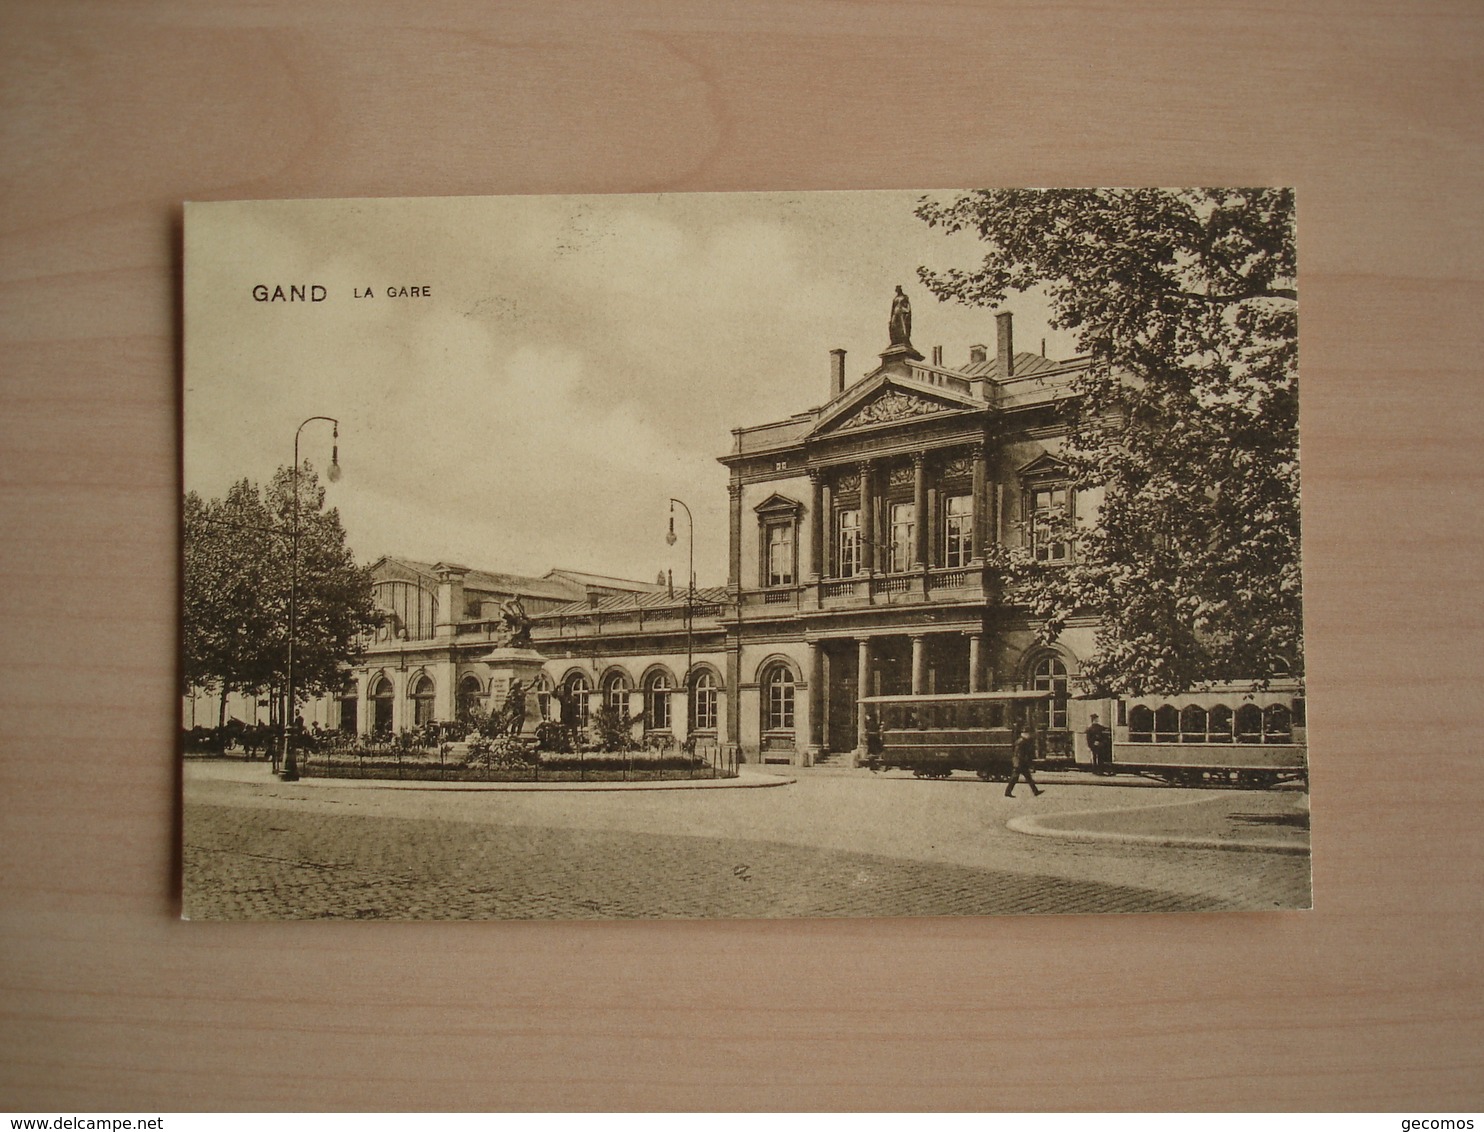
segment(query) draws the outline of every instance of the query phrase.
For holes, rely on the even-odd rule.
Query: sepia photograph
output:
[[[181,667],[182,914],[187,920],[789,918],[1297,910],[1311,907],[1300,499],[1295,193],[1286,188],[1127,188],[547,196],[208,202],[185,206]]]

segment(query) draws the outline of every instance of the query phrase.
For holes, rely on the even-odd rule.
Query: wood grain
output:
[[[1480,841],[1480,512],[1481,106],[1483,14],[1476,4],[913,3],[306,4],[5,4],[0,11],[2,177],[0,546],[0,830],[0,1107],[52,1110],[327,1108],[1169,1108],[1446,1110],[1484,1105],[1484,854]],[[192,925],[173,921],[179,214],[182,199],[265,197],[1125,183],[1297,185],[1301,211],[1305,497],[1316,910],[1304,914],[676,924]]]

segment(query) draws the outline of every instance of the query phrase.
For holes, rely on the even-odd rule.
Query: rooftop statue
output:
[[[892,302],[889,324],[890,345],[912,348],[910,340],[912,316],[910,302],[901,285],[897,285]]]

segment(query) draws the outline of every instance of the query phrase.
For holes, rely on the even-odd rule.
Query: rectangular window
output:
[[[944,566],[951,568],[967,566],[972,557],[973,530],[972,523],[972,501],[969,495],[947,497],[944,503]]]
[[[845,578],[856,576],[861,570],[860,510],[851,509],[839,511],[837,519],[837,556],[838,576]]]
[[[791,585],[794,581],[794,529],[792,523],[774,523],[767,527],[767,557],[766,586]]]
[[[1070,557],[1069,544],[1064,536],[1069,515],[1068,507],[1069,491],[1066,486],[1049,486],[1033,489],[1031,493],[1031,529],[1033,554],[1036,561],[1050,563],[1067,562]]]
[[[891,537],[889,570],[896,572],[908,570],[913,564],[915,549],[915,505],[911,503],[894,503],[890,508]]]

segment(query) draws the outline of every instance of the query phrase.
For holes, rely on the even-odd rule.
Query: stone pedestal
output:
[[[521,735],[532,735],[540,721],[532,685],[543,669],[547,658],[532,648],[500,646],[479,659],[490,667],[491,681],[487,705],[492,715],[499,712],[504,707],[509,690],[514,681],[520,680],[526,694],[526,713]]]

